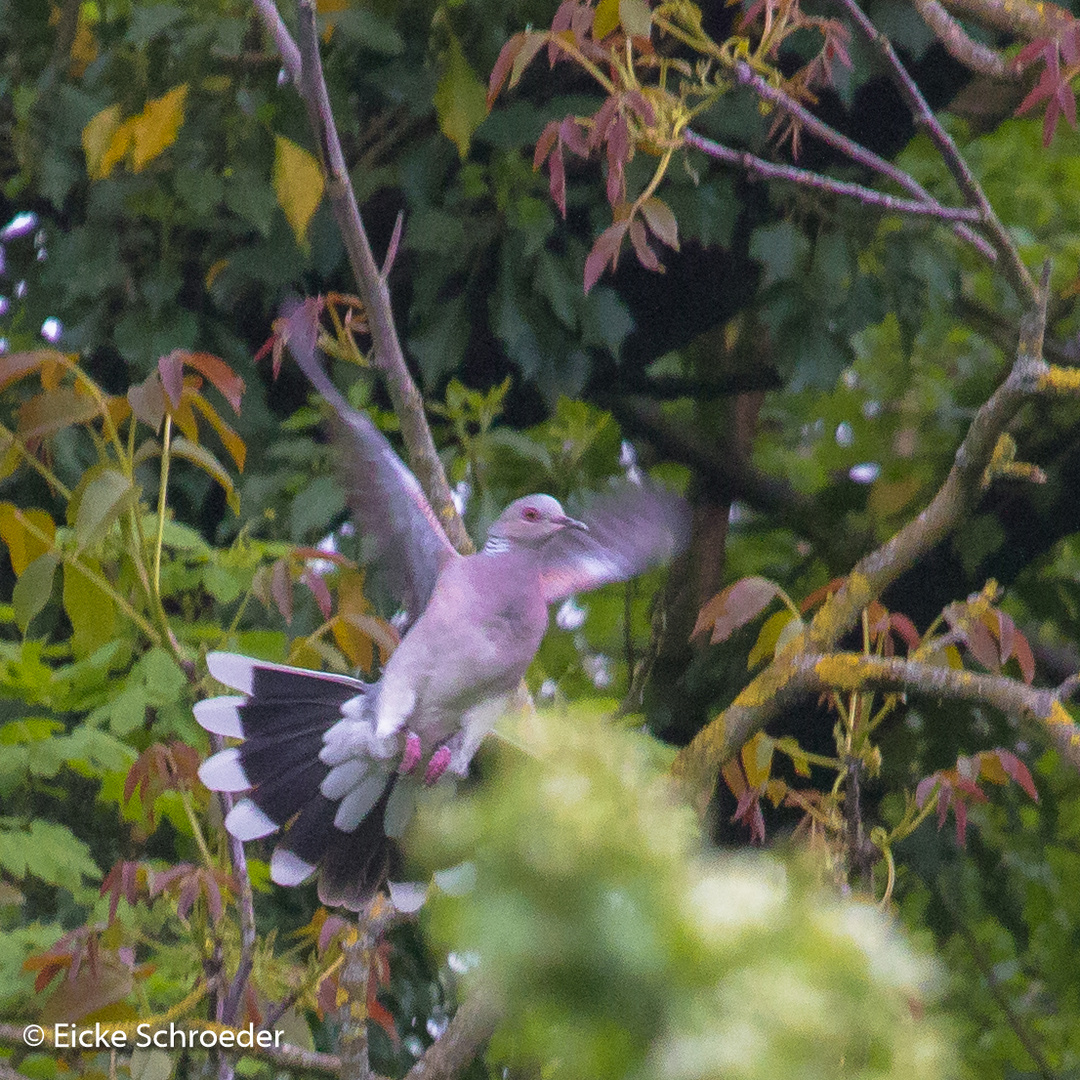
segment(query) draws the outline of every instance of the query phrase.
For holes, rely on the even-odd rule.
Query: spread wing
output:
[[[323,370],[317,354],[318,301],[308,299],[286,314],[288,347],[302,370],[333,412],[332,428],[339,459],[339,473],[345,488],[348,503],[364,536],[371,539],[374,556],[395,599],[407,613],[406,629],[426,607],[440,570],[447,559],[458,557],[416,479],[368,416],[350,407]]]
[[[587,591],[609,583],[627,580],[655,565],[668,561],[686,547],[690,532],[691,510],[683,498],[658,485],[647,482],[639,484],[627,481],[595,497],[581,516],[589,530],[564,529],[549,540],[542,548],[543,565],[541,575],[546,602],[552,603],[577,592]]]

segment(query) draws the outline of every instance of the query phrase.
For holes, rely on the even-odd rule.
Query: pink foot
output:
[[[451,752],[448,746],[443,745],[436,750],[429,761],[424,776],[424,783],[429,786],[434,784],[442,775],[450,764]]]
[[[421,741],[418,735],[413,732],[408,732],[406,742],[398,772],[402,775],[407,775],[415,769],[420,760],[422,752]]]

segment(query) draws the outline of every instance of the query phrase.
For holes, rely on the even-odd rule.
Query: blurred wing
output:
[[[287,314],[289,348],[304,373],[334,413],[332,428],[339,459],[339,471],[350,507],[364,536],[373,540],[374,554],[394,596],[407,613],[406,629],[426,607],[439,572],[446,560],[457,555],[413,474],[400,459],[388,441],[367,415],[352,408],[338,391],[321,367],[317,354],[318,301],[308,299]]]
[[[655,484],[625,482],[595,498],[581,516],[589,528],[588,532],[567,528],[558,533],[543,546],[541,578],[545,599],[550,604],[574,593],[591,590],[605,584],[628,580],[653,566],[667,561],[684,549],[689,539],[691,515],[689,505],[679,496]]]

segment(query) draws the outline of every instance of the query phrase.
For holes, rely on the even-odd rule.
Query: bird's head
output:
[[[546,494],[534,494],[517,499],[506,508],[489,530],[489,541],[493,538],[522,546],[537,546],[566,527],[588,532],[588,527],[582,522],[567,516],[558,500]]]

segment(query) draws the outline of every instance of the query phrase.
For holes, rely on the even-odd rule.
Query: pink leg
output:
[[[434,784],[446,770],[451,760],[451,749],[444,744],[436,750],[429,761],[424,776],[424,783],[429,786]]]
[[[406,742],[398,772],[402,775],[407,775],[415,769],[420,760],[422,752],[421,741],[418,735],[413,732],[408,732]]]

